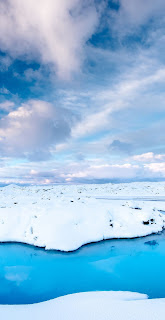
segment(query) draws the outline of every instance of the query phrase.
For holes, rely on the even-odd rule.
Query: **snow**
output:
[[[91,320],[164,320],[165,299],[147,299],[147,295],[128,292],[106,292],[90,292],[74,294],[65,296],[37,304],[27,305],[0,305],[0,315],[1,319],[14,320],[34,320],[38,319],[43,320],[47,319],[54,320],[82,320],[86,319]]]
[[[161,201],[144,201],[143,197],[155,198],[165,196],[165,182],[144,183],[107,184],[99,185],[68,185],[46,186],[38,186],[22,187],[14,185],[10,185],[0,189],[0,241],[4,242],[8,241],[19,242],[30,244],[48,249],[55,249],[65,251],[72,251],[87,243],[113,238],[128,238],[144,236],[161,231],[165,226],[165,217],[163,213],[165,210],[165,202]],[[108,197],[115,197],[116,200],[107,200]],[[131,200],[126,200],[121,198],[125,196]]]

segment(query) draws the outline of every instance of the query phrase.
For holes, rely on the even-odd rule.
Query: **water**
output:
[[[122,240],[112,240],[104,241],[94,244],[87,245],[72,253],[63,253],[56,251],[47,251],[27,245],[12,243],[0,244],[0,304],[12,304],[33,303],[46,300],[71,293],[86,291],[101,290],[123,290],[134,291],[148,294],[150,298],[154,298],[165,297],[165,232],[159,235],[154,235],[138,239]]]

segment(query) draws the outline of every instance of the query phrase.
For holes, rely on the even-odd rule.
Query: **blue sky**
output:
[[[0,183],[41,184],[55,183],[108,182],[151,180],[161,180],[165,178],[165,136],[164,132],[165,114],[165,31],[165,4],[164,0],[100,0],[64,0],[60,1],[48,0],[35,1],[31,0],[0,0]]]

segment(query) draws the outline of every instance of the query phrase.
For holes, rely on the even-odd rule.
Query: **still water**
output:
[[[76,292],[102,290],[124,290],[145,293],[149,295],[149,298],[154,298],[165,297],[165,232],[159,234],[137,239],[117,240],[110,240],[84,246],[75,252],[68,253],[64,253],[56,251],[49,251],[31,246],[15,243],[4,243],[0,244],[0,304],[14,304],[33,303],[48,300],[60,296]]]

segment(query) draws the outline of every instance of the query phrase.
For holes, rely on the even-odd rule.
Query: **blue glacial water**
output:
[[[84,246],[75,252],[68,253],[64,253],[56,251],[49,251],[31,246],[21,244],[13,243],[0,244],[0,304],[14,304],[33,303],[48,300],[60,296],[76,292],[102,290],[125,290],[149,294],[149,298],[154,298],[165,297],[165,231],[159,235],[152,235],[144,238],[123,240],[110,240]]]

